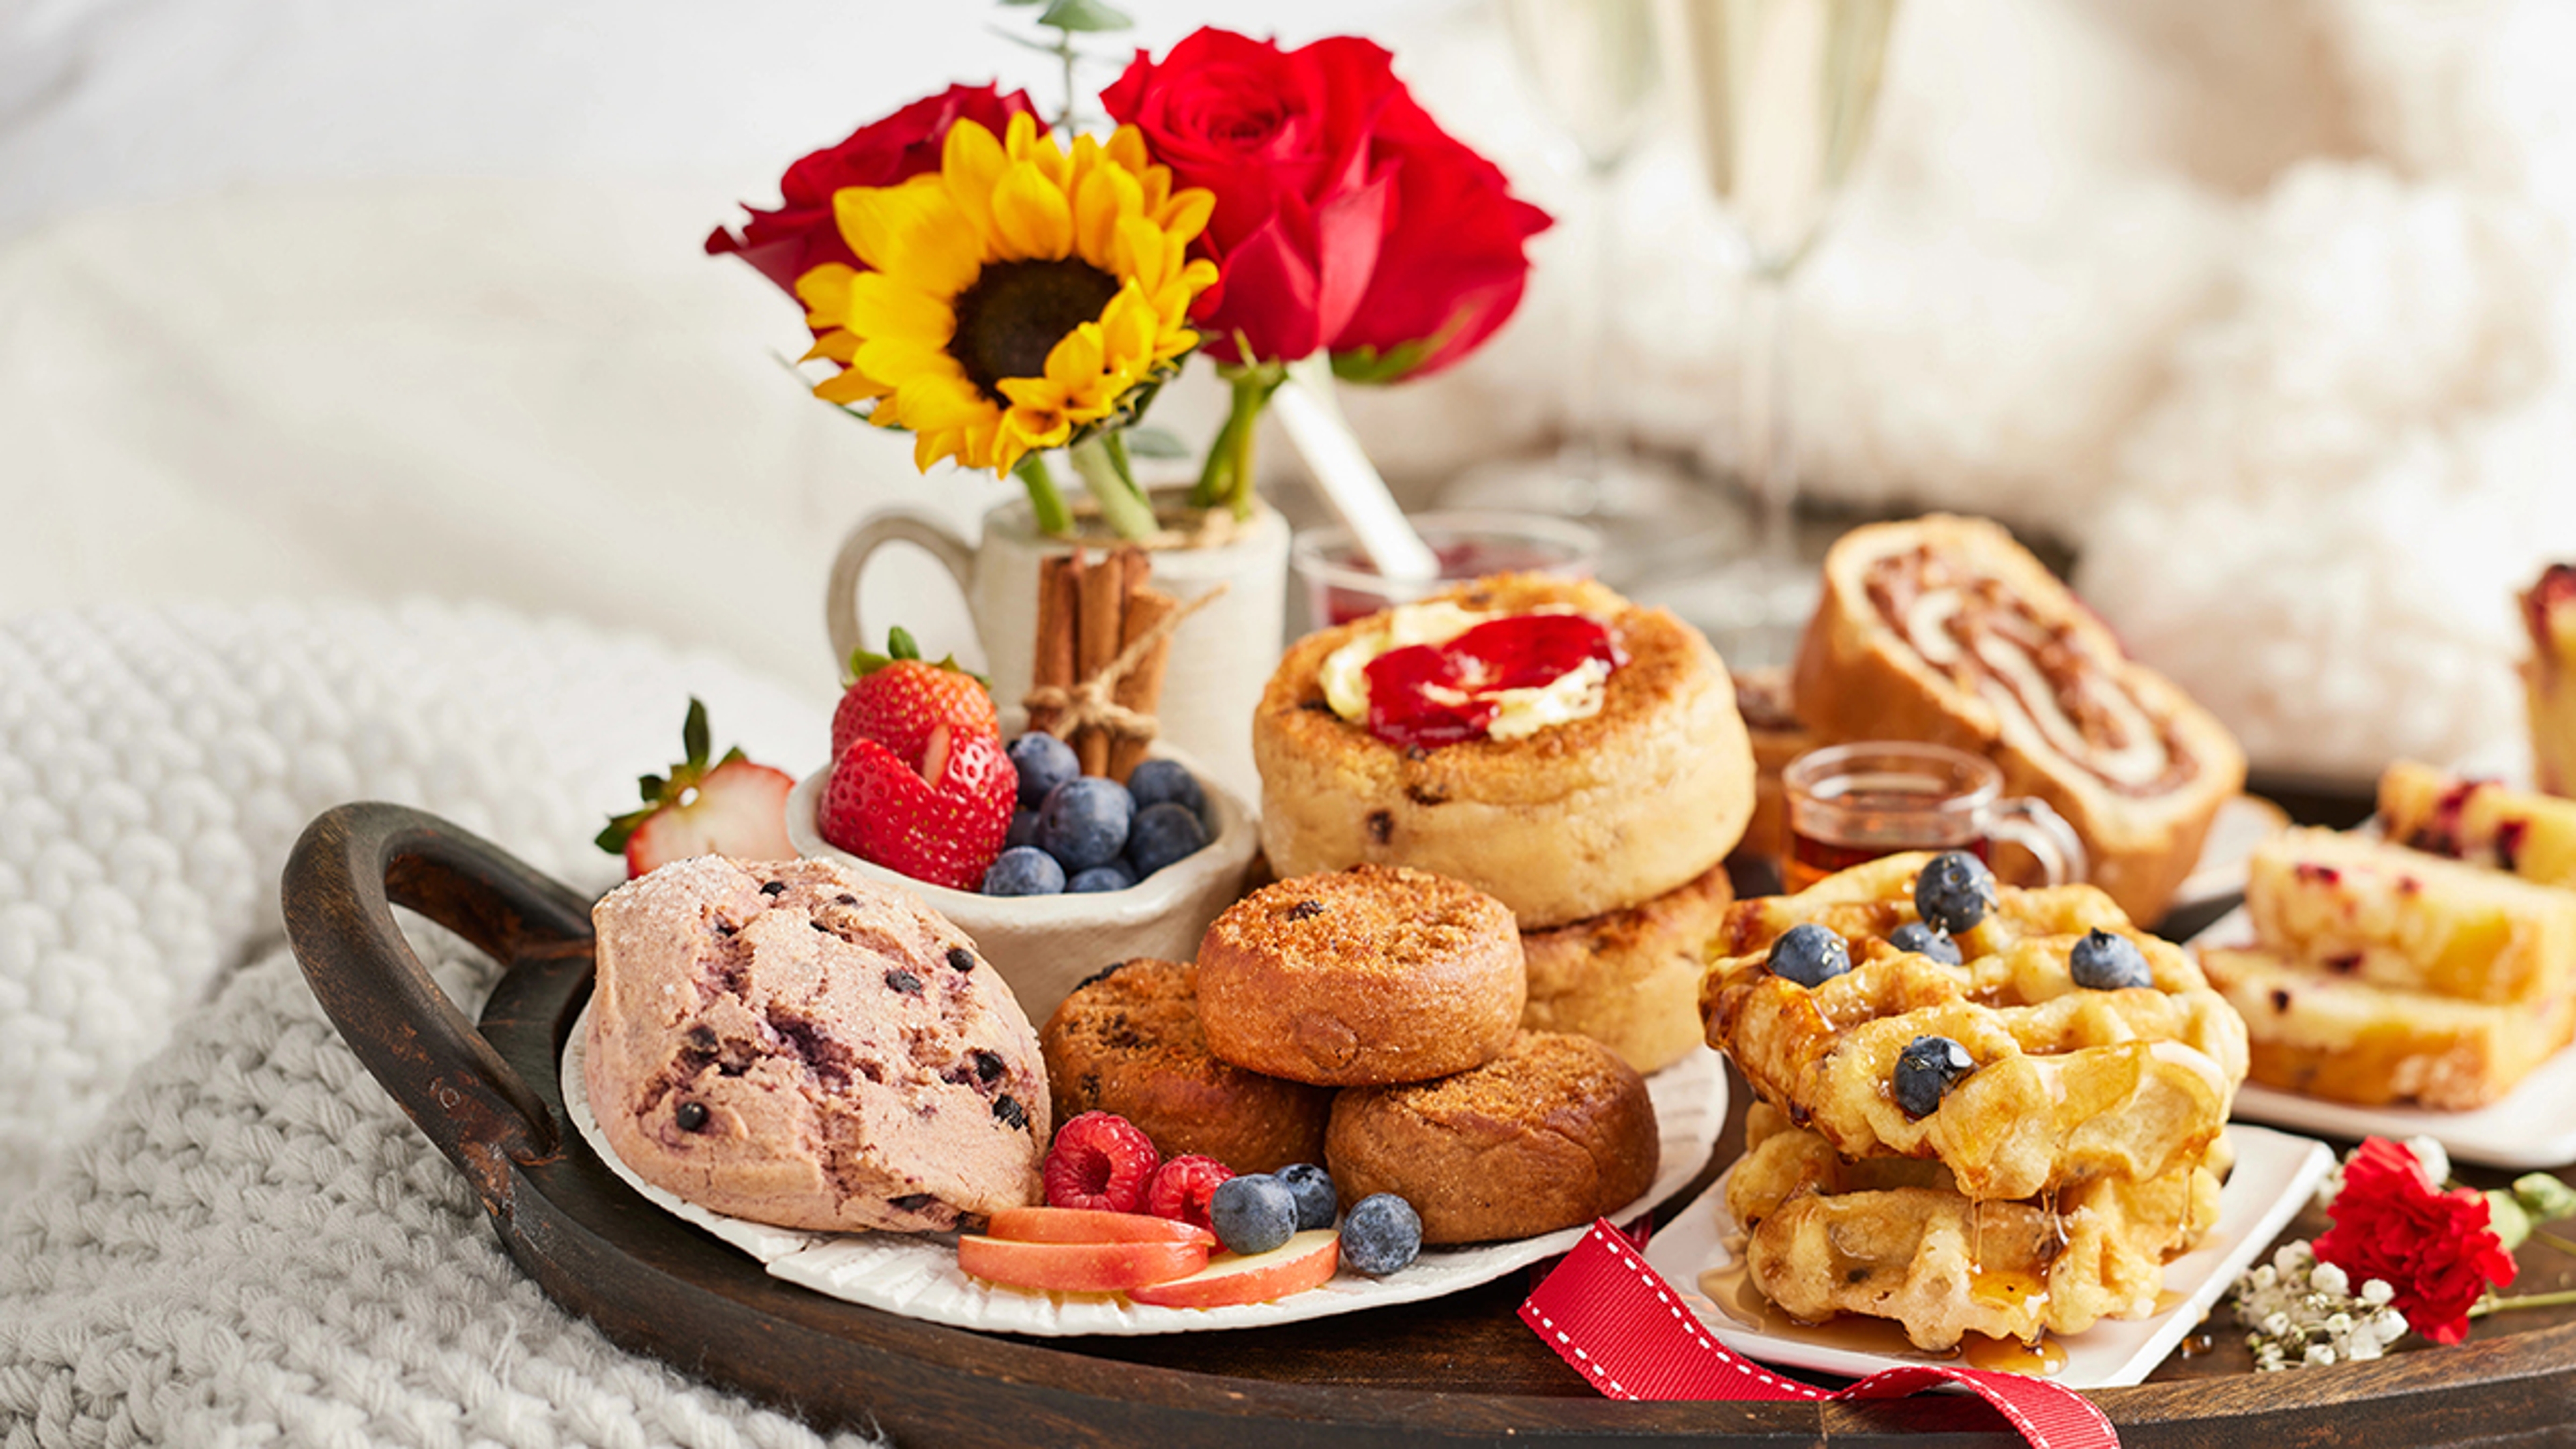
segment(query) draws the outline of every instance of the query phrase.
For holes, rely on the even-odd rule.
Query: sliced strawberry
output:
[[[638,781],[644,808],[612,819],[595,841],[601,849],[624,855],[630,880],[670,862],[710,853],[750,860],[792,859],[796,854],[785,827],[785,801],[795,781],[783,771],[753,763],[735,747],[710,769],[708,727],[703,703],[692,697],[682,730],[686,759],[672,767],[669,777],[646,775]]]
[[[958,667],[952,657],[935,664],[921,661],[917,646],[906,630],[892,629],[886,656],[860,651],[852,657],[852,681],[836,709],[832,730],[832,753],[836,762],[855,738],[873,739],[933,780],[941,771],[925,757],[939,734],[999,734],[995,705],[982,680]]]
[[[818,831],[833,845],[912,878],[955,889],[974,891],[1003,844],[1015,802],[1017,777],[996,734],[970,734],[950,740],[938,778],[930,781],[887,747],[867,737],[854,740],[837,761],[818,816]]]

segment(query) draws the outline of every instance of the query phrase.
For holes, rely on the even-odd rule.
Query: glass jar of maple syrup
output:
[[[1795,893],[1834,873],[1893,853],[1965,849],[1992,863],[1996,843],[2009,842],[2033,856],[2047,885],[2083,879],[2088,864],[2080,838],[2053,809],[2038,799],[2002,797],[2002,773],[1985,758],[1945,747],[1914,742],[1872,741],[1815,749],[1797,757],[1782,771],[1789,839],[1784,871],[1786,890]]]

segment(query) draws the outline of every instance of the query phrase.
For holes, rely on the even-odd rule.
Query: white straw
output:
[[[1328,357],[1320,353],[1289,366],[1287,379],[1273,395],[1272,406],[1293,443],[1310,468],[1327,501],[1384,578],[1424,583],[1438,577],[1439,561],[1409,524],[1335,403]]]

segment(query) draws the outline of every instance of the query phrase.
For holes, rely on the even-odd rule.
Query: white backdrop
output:
[[[366,5],[354,0],[21,0],[0,10],[0,506],[0,611],[92,599],[427,592],[572,613],[722,650],[818,695],[831,684],[818,613],[824,565],[841,530],[873,506],[913,501],[969,522],[1000,490],[969,478],[913,478],[903,449],[804,399],[771,356],[802,345],[793,309],[744,268],[697,252],[737,199],[768,200],[785,161],[916,94],[995,73],[1051,99],[1049,64],[985,33],[998,12],[976,3]],[[2550,0],[1908,0],[1891,55],[1878,149],[1800,287],[1794,403],[1818,490],[1876,506],[1939,502],[2054,531],[2083,547],[2082,587],[2135,645],[2222,711],[2264,764],[2357,777],[2400,751],[2446,758],[2494,751],[2517,734],[2509,590],[2549,555],[2576,555],[2576,310],[2567,243],[2576,206],[2576,8]],[[1204,18],[1293,40],[1358,27],[1389,42],[1425,101],[1561,215],[1523,316],[1457,376],[1351,401],[1389,473],[1428,484],[1475,457],[1537,445],[1556,421],[1569,279],[1589,225],[1480,3],[1165,3],[1133,4],[1156,48]],[[1723,227],[1669,147],[1632,166],[1618,194],[1625,417],[1662,444],[1729,457],[1733,299]],[[909,559],[871,577],[871,611],[912,614],[938,644],[967,642],[947,592]],[[1196,434],[1210,399],[1181,387],[1160,417]]]

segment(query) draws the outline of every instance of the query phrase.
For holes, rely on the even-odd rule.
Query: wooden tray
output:
[[[556,1082],[557,1055],[591,984],[590,901],[453,825],[406,807],[358,803],[324,813],[303,834],[284,873],[283,904],[292,943],[312,988],[361,1060],[474,1186],[507,1250],[549,1294],[621,1345],[825,1427],[872,1426],[904,1445],[991,1443],[1166,1449],[1284,1445],[1595,1444],[1954,1446],[2019,1444],[1981,1402],[1953,1395],[1871,1404],[1610,1402],[1596,1396],[1513,1316],[1529,1281],[1518,1276],[1444,1299],[1278,1328],[1133,1339],[1026,1340],[942,1328],[832,1300],[768,1277],[755,1262],[652,1207],[617,1180],[567,1127]],[[2576,1441],[2576,1309],[2485,1319],[2464,1347],[2412,1350],[2372,1363],[2255,1377],[2236,1333],[2214,1325],[2208,1352],[2169,1361],[2147,1385],[2096,1393],[2130,1447]],[[409,907],[465,936],[506,966],[476,1029],[438,989],[403,939],[388,903]],[[2522,1292],[2576,1282],[2576,1262],[2536,1242],[2523,1250]],[[1741,1142],[1741,1086],[1717,1165]],[[2291,1228],[2300,1237],[2323,1227],[2312,1212]]]

